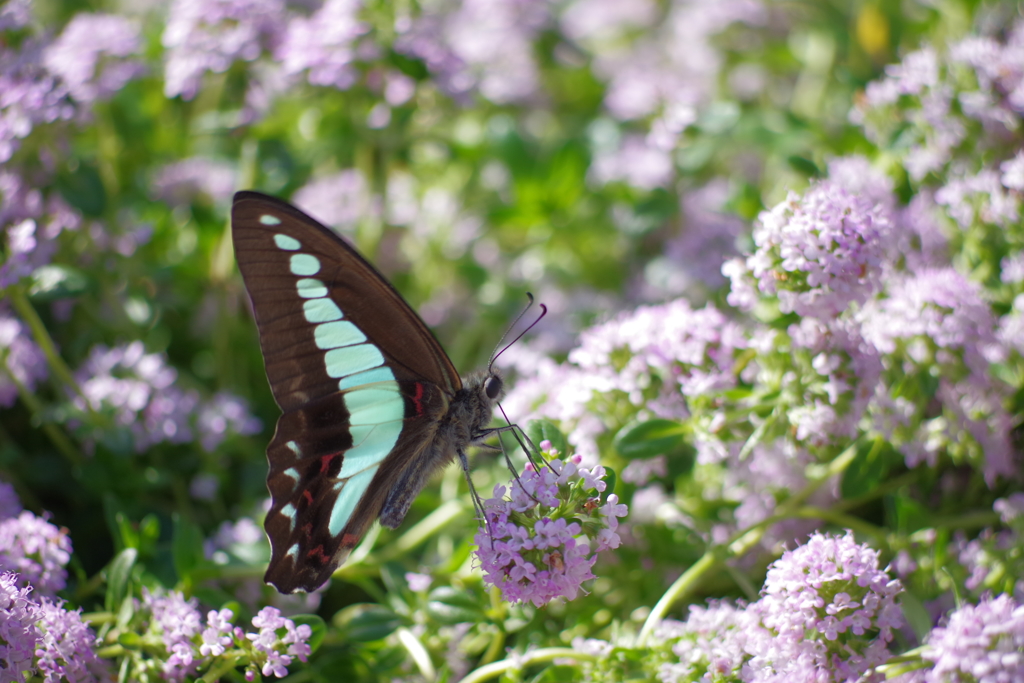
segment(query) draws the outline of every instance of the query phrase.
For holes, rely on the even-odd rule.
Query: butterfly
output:
[[[267,484],[273,501],[264,524],[273,549],[265,580],[283,593],[316,590],[331,577],[377,518],[386,527],[397,528],[432,474],[458,458],[469,472],[465,452],[502,429],[487,429],[495,403],[503,396],[503,379],[491,368],[462,380],[444,350],[420,317],[381,274],[339,236],[287,202],[251,190],[235,194],[230,218],[235,256],[252,303],[267,374],[274,397],[282,412],[267,451],[269,466]]]

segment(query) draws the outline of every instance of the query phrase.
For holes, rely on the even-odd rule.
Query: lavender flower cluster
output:
[[[873,681],[872,671],[891,657],[888,646],[904,619],[895,597],[904,589],[879,566],[878,551],[857,543],[850,532],[842,536],[814,533],[805,544],[784,553],[769,569],[759,600],[751,604],[716,602],[707,607],[692,606],[686,622],[664,620],[656,629],[641,662],[661,683],[679,683],[714,680],[741,681],[745,683],[790,680],[832,683],[865,679]],[[610,673],[636,644],[626,635],[614,642],[578,639],[573,646],[598,658],[583,668],[597,680]]]
[[[475,538],[477,558],[483,570],[485,583],[498,587],[507,602],[531,602],[538,607],[560,597],[571,600],[577,596],[583,582],[594,577],[591,571],[599,552],[619,547],[621,541],[616,531],[619,519],[629,512],[614,493],[600,499],[607,486],[604,467],[580,468],[581,457],[575,455],[563,463],[548,441],[540,443],[541,453],[549,461],[536,470],[531,464],[508,488],[496,484],[493,497],[484,501],[484,520]]]
[[[187,443],[197,437],[192,428],[194,420],[200,442],[206,451],[213,451],[230,432],[245,435],[257,433],[261,428],[261,423],[249,413],[247,405],[242,399],[223,392],[205,402],[201,401],[198,392],[180,389],[176,384],[177,371],[168,365],[164,357],[157,354],[147,354],[141,342],[136,341],[121,347],[109,348],[102,346],[94,347],[86,361],[75,375],[82,393],[72,400],[76,408],[84,413],[89,410],[111,414],[116,425],[131,432],[135,451],[141,452],[159,443]]]
[[[187,599],[179,592],[150,592],[144,588],[138,618],[148,624],[142,636],[152,635],[159,638],[166,655],[152,658],[137,656],[133,662],[137,676],[156,675],[165,680],[179,682],[195,675],[200,670],[217,666],[219,662],[246,663],[245,679],[252,682],[259,674],[281,678],[287,675],[287,668],[296,659],[305,662],[312,651],[308,642],[312,634],[312,628],[306,624],[297,625],[290,619],[283,617],[277,608],[266,606],[251,620],[257,631],[249,632],[231,623],[235,613],[229,608],[208,611],[204,628],[196,599]]]

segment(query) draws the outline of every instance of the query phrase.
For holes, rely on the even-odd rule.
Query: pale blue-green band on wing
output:
[[[291,251],[295,251],[301,248],[301,243],[291,236],[283,234],[274,234],[274,241],[277,247],[283,250]],[[275,223],[270,223],[270,225],[275,225],[281,222],[273,216],[265,216],[260,218],[262,223],[264,218],[271,218],[275,220]]]
[[[301,451],[297,443],[293,440],[289,440],[291,441],[286,442],[286,446],[298,457],[301,457]]]
[[[367,338],[355,325],[350,322],[343,320],[316,325],[314,332],[315,342],[318,348],[325,350],[337,348],[365,342]]]
[[[297,276],[311,276],[319,272],[321,265],[319,261],[315,256],[309,254],[301,253],[290,256],[290,269],[293,274]]]
[[[398,440],[403,425],[401,421],[372,425],[350,425],[350,432],[354,446],[345,452],[343,465],[338,477],[342,478],[355,475],[368,468],[376,466],[391,452]]]
[[[339,383],[339,389],[344,390],[366,384],[389,381],[393,381],[395,378],[391,370],[386,366],[382,366],[363,372],[354,374],[341,379]]]
[[[299,480],[299,475],[298,471],[294,468],[289,468],[285,470],[284,469],[283,474],[291,478],[297,483]]]
[[[345,406],[349,413],[349,425],[377,425],[389,422],[403,420],[405,410],[404,401],[398,387],[397,381],[389,385],[385,383],[377,384],[367,388],[353,390],[344,394]]]
[[[299,548],[297,543],[291,546],[286,553],[286,556],[290,556],[294,559],[297,559]]]
[[[343,316],[342,312],[332,300],[327,298],[319,298],[303,301],[303,310],[306,320],[311,323],[322,323],[340,320]]]
[[[338,378],[385,364],[384,359],[378,348],[368,343],[333,349],[323,355],[328,377]]]
[[[311,278],[302,278],[297,281],[296,286],[300,297],[308,299],[326,297],[329,292],[323,282],[319,280]]]
[[[294,529],[296,518],[296,508],[290,503],[285,505],[281,508],[280,513],[281,514],[289,519],[291,528]]]
[[[349,520],[356,505],[369,485],[378,468],[373,467],[358,474],[344,482],[339,482],[342,486],[332,510],[327,528],[333,537],[339,535]]]
[[[262,224],[268,226],[273,226],[281,224],[282,221],[277,217],[269,214],[264,214],[260,216],[259,221]],[[280,247],[283,249],[291,249],[288,247]],[[297,245],[294,249],[298,249]]]

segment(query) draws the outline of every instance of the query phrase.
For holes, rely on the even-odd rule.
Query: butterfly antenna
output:
[[[514,328],[530,309],[535,301],[532,293],[527,292],[528,303],[518,316],[514,319],[500,339],[495,348],[488,366],[489,375],[497,358],[520,339],[543,319],[548,310],[545,304],[540,304],[541,312],[539,316],[525,329],[510,342],[499,351],[498,349],[502,344],[509,333]]]

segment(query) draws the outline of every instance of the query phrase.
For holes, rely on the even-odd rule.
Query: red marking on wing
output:
[[[342,539],[341,546],[347,548],[352,548],[361,540],[361,536],[353,534],[345,534]]]
[[[303,533],[307,538],[312,534],[313,526],[311,522],[305,524],[301,529]]]
[[[328,559],[324,552],[322,543],[311,550],[307,554],[307,558],[315,560],[322,564],[326,563]]]
[[[329,468],[332,461],[342,453],[340,452],[336,452],[331,454],[327,455],[321,457],[321,464],[320,473],[324,473],[327,472]]]
[[[310,491],[308,489],[303,491],[303,496],[306,501],[307,505],[311,505],[313,501],[313,497]]]
[[[412,399],[415,405],[415,414],[418,416],[423,415],[424,411],[422,403],[422,399],[425,393],[423,384],[418,382],[415,384],[416,392]]]

